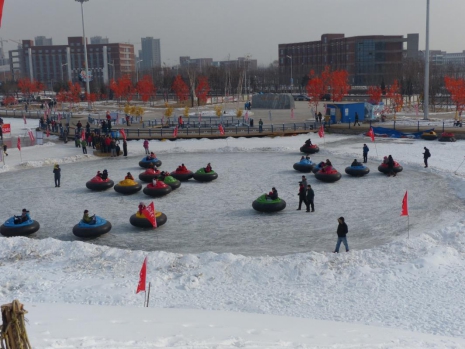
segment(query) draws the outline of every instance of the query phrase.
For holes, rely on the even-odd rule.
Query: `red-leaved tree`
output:
[[[27,79],[29,78],[23,78],[18,81],[18,88],[28,99],[31,94],[42,91],[45,88],[43,84],[38,81]]]
[[[316,112],[317,111],[319,102],[320,102],[321,98],[324,94],[325,90],[323,80],[314,73],[313,69],[310,73],[310,78],[308,82],[306,87],[307,91],[307,93],[310,99],[309,104],[310,106],[315,108]]]
[[[198,76],[198,81],[197,86],[195,90],[196,96],[198,97],[199,103],[205,104],[207,100],[208,93],[210,92],[210,87],[208,82],[208,78],[204,76],[200,76],[199,78]]]
[[[400,87],[397,80],[394,80],[393,84],[389,87],[387,91],[386,96],[390,101],[390,104],[394,112],[394,114],[402,109],[403,105],[403,97],[401,93],[400,92]]]
[[[451,96],[451,99],[454,103],[456,107],[456,112],[462,112],[465,108],[465,80],[461,78],[456,79],[446,76],[444,79],[446,88],[449,92]]]
[[[342,101],[343,97],[348,94],[350,87],[348,83],[348,72],[344,70],[336,70],[331,73],[330,83],[332,95],[332,100],[336,102]]]
[[[189,99],[189,88],[180,75],[177,75],[173,83],[171,88],[175,93],[178,99],[181,103]]]
[[[117,80],[111,80],[110,84],[110,88],[113,92],[116,98],[117,98],[119,102],[121,99],[125,99],[128,104],[132,99],[136,91],[129,77],[129,76],[126,75],[121,77]]]
[[[143,102],[145,103],[155,96],[157,90],[153,83],[152,78],[148,75],[144,75],[142,79],[137,83],[136,87],[137,93],[139,93]]]
[[[380,87],[376,86],[369,86],[368,90],[368,94],[370,97],[370,103],[377,105],[380,103],[382,96],[382,91]]]

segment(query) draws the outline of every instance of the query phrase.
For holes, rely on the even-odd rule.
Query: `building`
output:
[[[160,43],[160,39],[155,39],[152,37],[147,37],[145,38],[141,38],[141,50],[139,55],[140,65],[140,70],[142,71],[146,70],[150,70],[154,67],[161,67],[161,56]]]
[[[44,36],[36,36],[34,42],[35,40],[35,46],[49,46],[53,45],[52,40],[52,38],[47,38]]]
[[[389,36],[379,35],[347,37],[343,34],[322,34],[321,40],[307,42],[280,44],[278,50],[279,56],[280,82],[284,85],[293,85],[292,77],[300,79],[312,70],[319,74],[327,65],[333,70],[346,70],[349,74],[349,84],[354,85],[367,85],[378,84],[384,80],[386,84],[390,83],[390,72],[397,71],[402,67],[403,58],[418,58],[418,48],[419,34],[407,34],[407,39],[400,35]]]
[[[213,58],[201,58],[191,59],[190,56],[181,56],[179,60],[180,62],[180,66],[183,67],[189,67],[193,68],[194,67],[199,70],[202,71],[203,68],[210,66],[212,66],[213,62]]]
[[[436,50],[430,50],[430,63],[433,65],[465,65],[465,51],[464,51],[457,53],[447,53],[446,51]],[[422,55],[422,58],[424,58],[424,55]]]
[[[48,87],[53,86],[53,82],[64,81],[69,81],[76,82],[81,81],[85,70],[84,49],[82,37],[68,37],[68,45],[35,46],[33,40],[23,40],[21,49],[9,51],[10,63],[10,68],[13,78],[16,79],[27,77],[42,82]],[[130,44],[110,43],[112,44],[93,44],[87,45],[89,69],[89,73],[94,81],[105,84],[109,83],[109,79],[118,78],[124,75],[135,73],[134,45]]]
[[[109,39],[107,38],[103,38],[100,36],[93,36],[95,37],[91,37],[90,40],[92,45],[105,44],[109,44]]]
[[[253,59],[250,59],[250,57],[240,57],[236,60],[217,61],[213,62],[213,66],[222,67],[235,68],[240,69],[245,67],[249,70],[253,70],[257,69],[258,64],[257,60]]]

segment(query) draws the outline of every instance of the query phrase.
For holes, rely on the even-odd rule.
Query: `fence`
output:
[[[434,122],[428,120],[418,121],[395,121],[397,120],[386,122],[374,122],[370,120],[362,124],[363,125],[369,124],[369,126],[391,128],[395,130],[404,130],[406,129],[411,130],[415,130],[418,132],[424,130],[436,129],[441,128],[443,133],[446,128],[462,127],[462,123],[456,121],[450,120],[439,122],[436,121]],[[348,124],[337,124],[339,126],[336,128],[343,128],[343,126],[347,126],[348,130],[354,127],[353,123],[349,122]],[[331,124],[325,123],[323,124],[331,129]],[[332,124],[334,126],[335,124]]]

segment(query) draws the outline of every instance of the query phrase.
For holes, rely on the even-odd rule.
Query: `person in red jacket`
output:
[[[146,207],[144,203],[142,202],[141,201],[138,207],[138,212],[141,216],[143,213],[143,211]]]
[[[188,171],[187,167],[183,164],[181,166],[181,171],[183,171],[187,172]]]
[[[212,168],[210,163],[209,162],[205,168],[205,173],[208,173],[212,171]]]
[[[111,140],[109,136],[107,136],[104,141],[105,147],[105,152],[110,152],[110,148]]]

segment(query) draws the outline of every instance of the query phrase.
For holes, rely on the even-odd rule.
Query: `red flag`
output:
[[[48,127],[46,131],[46,136],[49,137],[50,135],[50,131]]]
[[[3,13],[4,0],[0,0],[0,28],[1,26],[1,25]]]
[[[367,136],[369,136],[373,142],[375,141],[375,137],[374,132],[372,127],[369,128],[371,129],[367,132]]]
[[[155,214],[155,209],[153,201],[152,203],[147,206],[146,207],[142,212],[144,216],[148,219],[154,228],[158,227],[157,226],[157,224]]]
[[[323,125],[321,125],[318,132],[319,137],[322,138],[325,136],[324,128]]]
[[[24,113],[23,114],[23,118],[24,124],[27,124],[26,117]]]
[[[406,192],[403,199],[402,203],[402,207],[401,216],[409,216],[408,207],[408,191],[406,191]]]
[[[32,131],[30,130],[26,131],[28,132],[29,137],[32,143],[35,139],[35,138]]]
[[[124,129],[121,129],[120,132],[123,139],[126,140],[126,135]]]
[[[178,127],[177,125],[174,129],[173,133],[173,137],[177,137],[178,135]]]
[[[85,140],[85,132],[83,129],[81,132],[81,140]]]
[[[19,150],[20,152],[21,150],[21,142],[20,137],[18,137],[17,142],[17,147]]]
[[[142,267],[140,271],[140,275],[139,282],[137,287],[136,294],[142,291],[144,291],[145,293],[146,281],[147,262],[147,256],[144,260]]]
[[[225,132],[223,127],[221,124],[218,126],[220,134],[223,135],[225,134]]]

